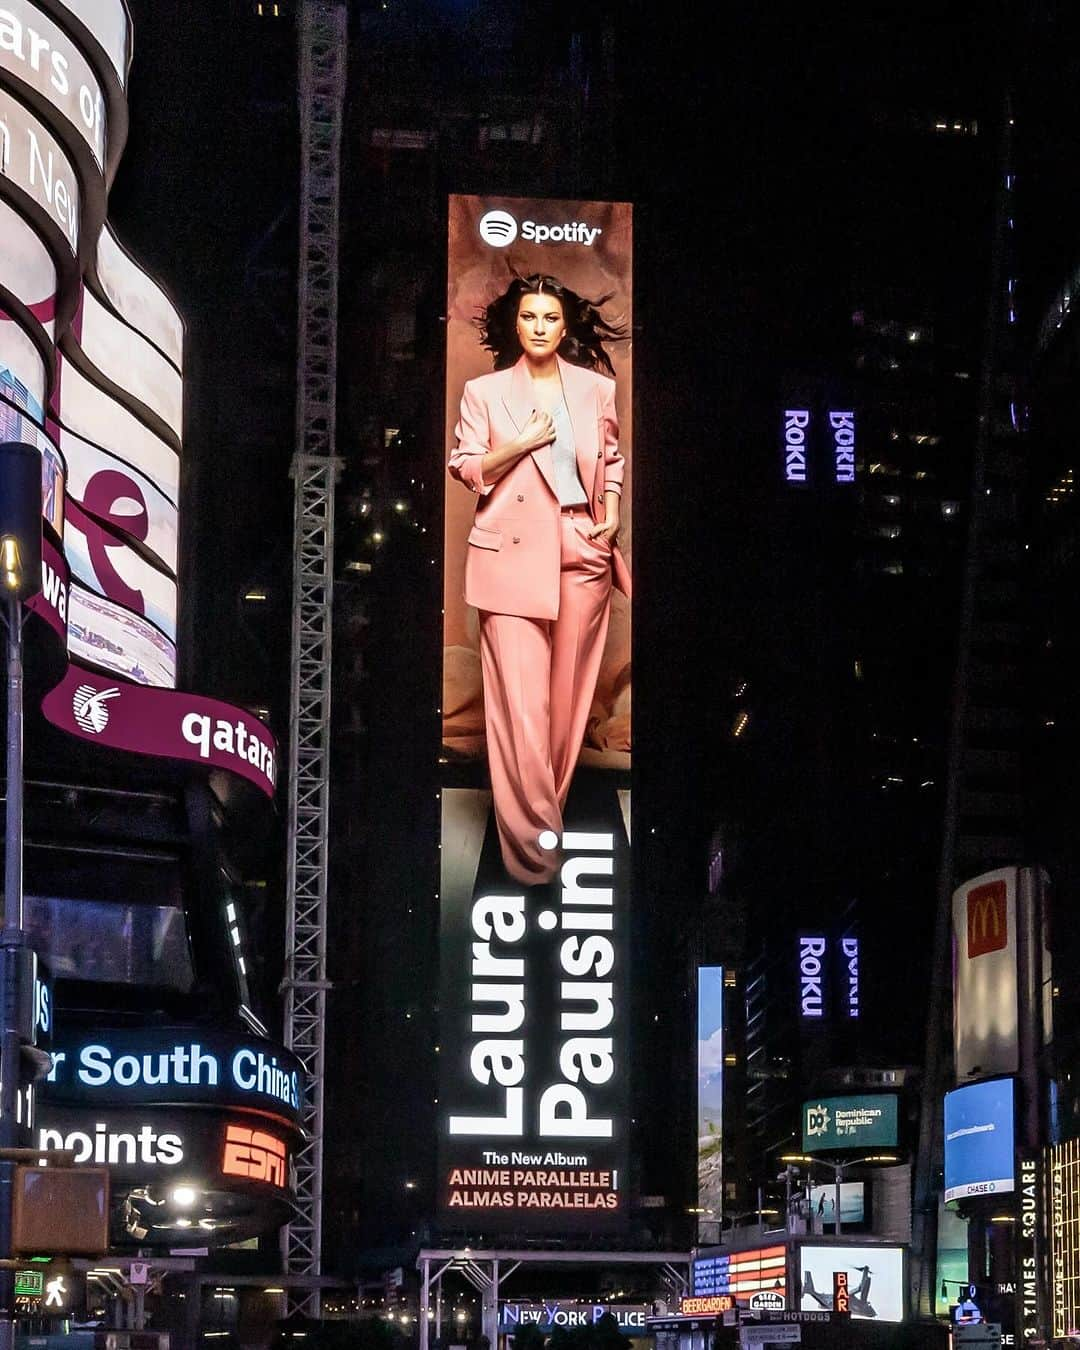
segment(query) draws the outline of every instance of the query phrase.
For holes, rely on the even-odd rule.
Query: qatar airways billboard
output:
[[[179,759],[241,775],[272,796],[276,781],[276,743],[258,717],[215,700],[171,691],[177,679],[178,511],[183,413],[183,323],[173,303],[104,226],[93,241],[79,238],[87,208],[96,230],[104,202],[103,166],[114,163],[126,114],[119,94],[126,80],[131,34],[124,0],[4,0],[0,5],[0,424],[0,440],[30,444],[42,454],[43,588],[29,606],[59,637],[72,664],[42,704],[47,718],[76,736],[139,753]],[[110,147],[107,117],[110,108],[121,131]],[[57,331],[57,312],[71,323]]]
[[[46,695],[41,708],[50,721],[75,736],[117,749],[199,763],[206,767],[223,769],[248,779],[269,796],[273,796],[277,777],[277,747],[269,728],[247,711],[202,696],[113,680],[72,665],[58,685]]]
[[[72,331],[86,357],[102,375],[160,419],[178,440],[182,437],[183,385],[180,371],[154,346],[136,330],[115,315],[88,289],[84,288],[81,307],[73,322]]]
[[[96,263],[96,279],[107,301],[122,319],[151,343],[178,369],[182,366],[184,330],[180,314],[161,288],[127,253],[106,223],[98,239]]]
[[[0,394],[39,423],[43,418],[46,378],[45,364],[41,351],[17,320],[0,306]]]
[[[121,86],[126,84],[130,42],[130,25],[123,0],[51,0],[51,7],[58,7],[79,21],[98,45],[110,63]]]
[[[44,99],[87,145],[99,169],[104,166],[106,133],[105,101],[99,81],[81,50],[63,30],[36,5],[27,0],[5,0],[0,9],[0,73],[17,81],[32,94]]]
[[[0,86],[0,188],[8,185],[19,192],[33,210],[39,222],[63,238],[64,244],[73,256],[78,252],[80,220],[80,192],[78,179],[70,159],[58,141],[32,113]]]
[[[29,310],[47,336],[52,337],[55,312],[55,299],[57,283],[56,268],[51,255],[40,235],[10,206],[0,198],[0,234],[4,241],[4,254],[0,270],[0,285]]]
[[[629,803],[631,757],[630,678],[632,210],[626,203],[455,196],[449,202],[444,565],[440,1210],[445,1223],[474,1230],[611,1231],[627,1216]]]

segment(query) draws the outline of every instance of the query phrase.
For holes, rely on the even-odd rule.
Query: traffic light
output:
[[[17,1256],[43,1254],[100,1256],[107,1251],[109,1243],[109,1172],[107,1168],[78,1166],[39,1166],[19,1164],[14,1169],[12,1228],[12,1252]]]

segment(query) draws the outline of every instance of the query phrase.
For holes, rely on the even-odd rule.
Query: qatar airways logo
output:
[[[79,728],[86,733],[92,735],[99,735],[107,728],[110,715],[108,701],[119,697],[121,693],[119,687],[114,686],[104,689],[98,689],[88,684],[80,684],[75,691],[72,702],[72,713]]]
[[[503,210],[494,209],[485,213],[480,219],[478,228],[481,239],[491,247],[500,248],[509,247],[519,236],[525,241],[539,243],[577,243],[590,248],[598,236],[603,232],[601,227],[592,227],[583,221],[543,224],[530,220],[523,221],[520,225],[513,215]]]

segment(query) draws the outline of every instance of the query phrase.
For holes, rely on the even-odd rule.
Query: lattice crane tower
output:
[[[330,738],[334,516],[337,349],[340,155],[347,60],[346,0],[301,0],[298,19],[298,51],[301,176],[300,180],[296,445],[290,472],[294,482],[294,505],[288,806],[287,919],[284,980],[284,1040],[307,1070],[302,1122],[308,1138],[297,1154],[294,1214],[281,1234],[288,1312],[320,1316],[324,1098]]]

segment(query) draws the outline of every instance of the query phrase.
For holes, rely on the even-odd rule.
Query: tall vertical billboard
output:
[[[698,968],[697,1094],[697,1143],[698,1207],[703,1212],[699,1226],[702,1241],[719,1240],[723,1209],[723,967],[703,966]]]
[[[1018,1070],[1017,867],[1008,867],[982,875],[960,886],[953,894],[954,989],[954,1031],[957,1076],[961,1081],[973,1071],[984,1077],[1014,1073]]]
[[[449,202],[441,862],[440,1214],[445,1226],[471,1231],[608,1232],[623,1226],[627,1213],[630,718],[632,210],[628,204],[453,195]]]
[[[1005,867],[979,876],[962,884],[953,894],[954,1041],[957,1079],[1017,1073],[1023,1057],[1022,1038],[1024,1025],[1037,1027],[1036,1035],[1048,1042],[1052,1031],[1052,965],[1043,895],[1048,879],[1041,867]]]

